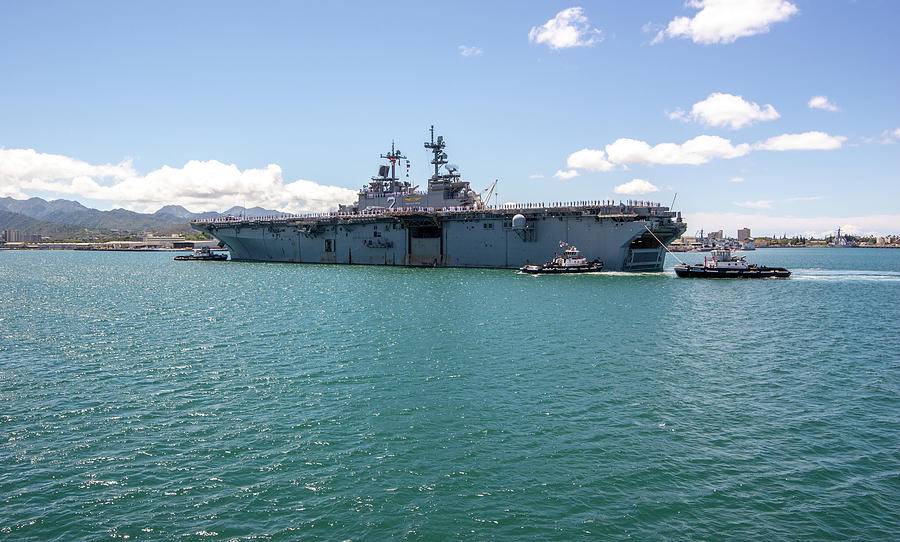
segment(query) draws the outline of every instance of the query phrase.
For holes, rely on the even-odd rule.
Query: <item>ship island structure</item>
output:
[[[398,176],[397,169],[406,157],[392,145],[391,151],[380,156],[390,163],[380,166],[377,174],[358,193],[358,202],[327,213],[262,217],[235,217],[193,220],[192,227],[220,241],[229,251],[233,261],[518,269],[526,264],[548,261],[564,246],[576,245],[586,257],[603,261],[605,271],[650,272],[662,271],[666,246],[687,230],[681,215],[657,203],[633,201],[618,202],[606,200],[489,205],[493,185],[484,197],[470,187],[470,182],[461,180],[459,169],[448,162],[444,137],[435,137],[431,127],[431,139],[423,144],[432,154],[433,175],[428,179],[426,192]]]

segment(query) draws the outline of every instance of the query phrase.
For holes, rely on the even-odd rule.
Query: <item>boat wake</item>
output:
[[[900,272],[894,271],[854,270],[833,270],[814,268],[808,269],[796,269],[793,274],[792,279],[799,280],[810,280],[832,282],[900,282]]]

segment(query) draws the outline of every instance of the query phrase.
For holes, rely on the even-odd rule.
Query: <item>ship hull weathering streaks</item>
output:
[[[219,240],[229,249],[232,261],[245,261],[517,269],[527,264],[547,261],[558,251],[561,242],[578,246],[586,257],[603,261],[605,271],[662,271],[666,246],[687,229],[679,214],[657,203],[637,202],[589,201],[488,205],[490,191],[485,198],[469,188],[470,182],[461,181],[456,166],[448,165],[442,136],[435,141],[432,128],[432,140],[424,144],[433,154],[434,175],[428,180],[428,192],[420,192],[397,176],[396,169],[405,158],[398,149],[381,156],[391,162],[379,168],[379,175],[360,191],[357,203],[329,213],[269,217],[193,220],[192,227]]]

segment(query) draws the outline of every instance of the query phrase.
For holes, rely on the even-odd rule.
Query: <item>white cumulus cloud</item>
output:
[[[67,156],[41,153],[28,149],[0,149],[0,192],[21,197],[32,191],[42,191],[72,197],[103,201],[139,211],[154,211],[165,204],[177,204],[196,211],[223,209],[236,205],[260,206],[290,212],[315,212],[333,209],[340,203],[347,203],[355,200],[355,191],[340,187],[322,185],[305,179],[284,183],[280,166],[272,164],[263,169],[240,170],[237,166],[214,161],[190,161],[180,168],[165,166],[143,175],[137,172],[128,160],[116,165],[93,165]]]
[[[679,109],[669,114],[669,118],[686,121],[691,120],[713,127],[727,127],[733,129],[738,129],[759,121],[773,120],[781,117],[770,103],[762,107],[757,103],[744,100],[742,96],[716,92],[710,94],[705,100],[695,103],[692,107],[689,114]]]
[[[754,150],[786,151],[793,150],[829,150],[841,148],[847,138],[843,136],[834,136],[821,132],[813,131],[799,134],[782,134],[754,144],[742,143],[734,144],[728,139],[717,136],[701,135],[680,144],[668,142],[651,145],[645,141],[622,137],[605,146],[605,150],[585,148],[570,154],[567,159],[568,171],[557,171],[556,178],[570,178],[577,175],[578,170],[599,171],[610,171],[619,166],[626,168],[632,164],[671,165],[701,165],[716,159],[732,159],[744,156]],[[891,132],[886,132],[882,140],[872,139],[866,141],[886,143],[900,138],[900,128]],[[744,182],[743,177],[734,177],[728,180],[733,183]]]
[[[758,200],[756,201],[733,202],[736,205],[742,207],[754,209],[772,209],[772,200]]]
[[[612,162],[619,164],[643,163],[648,164],[676,164],[697,165],[706,163],[717,158],[728,159],[742,156],[750,152],[750,145],[745,143],[734,145],[727,139],[716,136],[701,135],[682,144],[670,143],[663,143],[653,146],[643,141],[626,138],[621,138],[606,147],[606,152]]]
[[[578,171],[574,169],[571,169],[567,171],[557,170],[553,177],[562,180],[568,180],[578,176],[579,175]]]
[[[462,56],[466,57],[475,56],[479,56],[483,54],[483,52],[481,48],[473,46],[460,45],[458,48]]]
[[[584,148],[569,155],[567,159],[567,168],[585,169],[591,171],[611,171],[616,165],[607,160],[606,153],[602,150]]]
[[[873,137],[867,137],[863,138],[866,143],[875,143],[884,145],[897,143],[900,139],[900,128],[892,130],[884,130],[879,136]]]
[[[838,111],[838,107],[834,104],[830,102],[826,96],[815,96],[810,99],[808,103],[808,107],[814,109],[820,109],[835,112],[833,111]]]
[[[700,10],[692,17],[676,17],[662,30],[657,35],[652,43],[658,43],[666,37],[691,39],[695,43],[706,44],[731,43],[740,38],[768,32],[772,24],[786,21],[798,12],[798,8],[793,4],[785,0],[689,0],[684,6]]]
[[[614,193],[624,195],[641,195],[660,191],[660,188],[645,180],[636,178],[628,182],[614,187]]]
[[[765,141],[756,143],[753,148],[764,150],[779,151],[798,150],[831,150],[841,148],[843,143],[847,138],[843,136],[833,136],[823,132],[814,131],[797,134],[784,134],[770,138]]]
[[[543,25],[532,27],[529,33],[529,41],[540,44],[544,44],[554,50],[580,46],[589,46],[602,41],[601,31],[591,27],[581,7],[572,7],[561,11]]]
[[[115,165],[111,164],[95,165],[62,155],[58,155],[39,153],[32,149],[8,149],[0,148],[0,191],[9,194],[21,194],[21,181],[32,181],[49,180],[61,178],[105,178],[109,177],[118,178],[125,178],[136,174],[132,166],[131,160],[125,160]]]

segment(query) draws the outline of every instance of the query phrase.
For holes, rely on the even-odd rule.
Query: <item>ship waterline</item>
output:
[[[379,167],[378,173],[358,194],[358,202],[334,212],[314,215],[196,220],[191,225],[227,246],[234,261],[494,268],[519,268],[526,264],[548,261],[564,243],[577,245],[588,259],[600,259],[608,271],[662,271],[666,246],[687,230],[679,214],[655,202],[597,200],[547,204],[541,203],[488,206],[493,185],[484,197],[470,188],[470,183],[461,179],[457,165],[448,165],[443,136],[435,138],[432,126],[431,139],[424,144],[433,155],[434,172],[425,193],[396,175],[396,168],[406,157],[392,145],[391,151],[380,156],[391,163]]]

